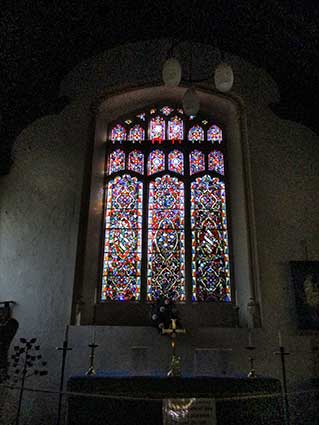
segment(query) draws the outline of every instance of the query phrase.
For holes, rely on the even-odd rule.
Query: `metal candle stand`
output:
[[[273,354],[278,355],[280,356],[282,371],[283,392],[284,403],[285,413],[285,419],[286,425],[290,425],[290,415],[289,408],[288,395],[287,382],[286,373],[285,356],[289,355],[290,353],[285,351],[285,347],[280,345],[279,349],[279,353],[278,351]]]
[[[249,345],[245,347],[245,349],[250,351],[251,353],[249,357],[250,369],[250,370],[247,375],[248,378],[256,378],[256,372],[254,364],[255,363],[255,359],[253,356],[253,352],[256,348],[256,346],[250,345]]]
[[[63,394],[64,378],[65,372],[66,358],[68,351],[70,351],[73,349],[68,347],[68,342],[67,338],[68,326],[67,329],[64,342],[62,347],[57,347],[57,351],[62,351],[61,376],[60,374],[59,398],[58,403],[58,410],[57,425],[60,425],[61,419],[62,400]]]

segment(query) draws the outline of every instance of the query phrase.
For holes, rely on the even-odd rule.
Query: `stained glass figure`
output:
[[[120,149],[111,152],[109,156],[108,173],[111,174],[115,172],[121,171],[125,169],[125,152]]]
[[[129,138],[128,136],[129,141],[135,142],[139,142],[144,140],[145,138],[145,132],[143,128],[140,125],[136,124],[130,129],[129,134]]]
[[[138,172],[136,173],[144,174],[144,154],[140,151],[135,150],[131,152],[130,151],[128,158],[128,170]]]
[[[184,138],[183,131],[183,123],[182,119],[177,116],[174,116],[168,123],[168,140],[171,140],[174,144],[174,141],[180,141]]]
[[[148,175],[150,175],[165,170],[165,155],[163,151],[159,150],[155,150],[150,153],[147,166],[148,170]]]
[[[223,153],[219,151],[215,150],[211,152],[210,152],[208,156],[208,169],[211,171],[215,171],[220,174],[223,175],[224,175],[224,160]]]
[[[166,116],[168,116],[170,113],[174,111],[174,109],[168,106],[164,106],[160,111]]]
[[[190,153],[190,174],[192,175],[194,174],[205,170],[205,157],[204,153],[198,150],[195,150]]]
[[[199,142],[204,141],[204,131],[202,127],[198,125],[192,126],[188,133],[188,140],[192,142]]]
[[[150,113],[151,115],[156,113],[156,109],[154,108],[153,107],[150,111]]]
[[[150,121],[150,133],[149,137],[152,142],[161,142],[166,139],[165,138],[165,122],[163,118],[163,117],[158,116],[153,118]]]
[[[222,131],[217,125],[213,125],[208,129],[207,134],[207,139],[208,141],[221,143],[223,139]]]
[[[143,121],[145,121],[146,117],[146,114],[145,113],[141,113],[137,115],[137,119],[138,118]]]
[[[184,159],[183,154],[182,152],[178,150],[174,150],[169,153],[168,158],[168,167],[169,171],[173,171],[180,174],[184,174]]]
[[[231,300],[230,285],[230,272],[226,209],[225,184],[218,178],[207,175],[196,179],[191,185],[191,218],[192,240],[192,269],[193,301],[224,301],[228,302]]]
[[[147,300],[154,301],[161,297],[166,297],[174,301],[180,302],[185,300],[185,254],[184,231],[184,184],[176,178],[166,175],[150,181],[149,192],[148,266],[148,273]]]
[[[130,119],[128,119],[124,122],[128,125],[130,125],[132,122],[132,120]]]
[[[108,183],[107,190],[107,196],[105,216],[105,233],[104,256],[102,286],[102,300],[123,301],[135,301],[140,299],[141,254],[142,218],[142,203],[143,184],[135,177],[126,175],[116,177]]]
[[[111,134],[111,139],[113,143],[118,142],[122,142],[126,140],[127,135],[125,127],[120,124],[116,124],[112,129]]]
[[[179,108],[178,107],[177,112],[183,115],[184,113],[183,109]]]

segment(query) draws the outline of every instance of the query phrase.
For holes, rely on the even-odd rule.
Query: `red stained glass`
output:
[[[129,134],[129,141],[135,142],[139,142],[144,140],[145,138],[145,132],[143,128],[139,125],[137,124],[130,129]]]
[[[144,154],[140,151],[135,150],[131,152],[130,151],[128,158],[128,170],[138,172],[136,173],[144,174]]]
[[[180,141],[182,140],[184,136],[183,127],[183,123],[182,119],[176,116],[175,115],[168,123],[168,140],[176,141]]]
[[[152,142],[161,142],[166,139],[165,138],[165,121],[162,117],[158,116],[153,118],[150,121],[150,128],[149,126],[150,132],[149,137]]]
[[[184,157],[182,152],[178,150],[173,150],[175,151],[170,152],[168,156],[168,167],[169,171],[173,171],[180,174],[184,174]]]
[[[191,185],[191,217],[192,239],[192,265],[193,301],[225,301],[227,302],[231,300],[230,286],[230,271],[228,245],[228,237],[227,226],[225,184],[219,179],[206,175],[196,179]]]
[[[190,174],[192,175],[205,170],[205,156],[203,152],[196,150],[195,150],[190,153]]]
[[[140,299],[141,254],[142,216],[142,194],[143,184],[134,177],[127,175],[114,177],[116,178],[109,182],[107,188],[107,197],[105,215],[105,232],[104,255],[102,286],[102,300],[125,301],[134,301]]]
[[[163,151],[159,150],[155,150],[150,153],[147,166],[148,170],[148,175],[151,175],[158,172],[166,170],[165,169],[165,155]]]
[[[207,134],[207,139],[208,141],[221,143],[223,139],[222,130],[218,127],[219,126],[213,125],[208,129]]]
[[[184,219],[184,184],[176,178],[166,175],[158,178],[150,183],[149,198],[149,215],[148,246],[148,279],[147,296],[149,301],[154,301],[161,297],[166,297],[174,301],[185,301],[185,274]]]
[[[223,175],[224,175],[224,160],[223,153],[219,151],[215,150],[211,152],[210,152],[208,156],[208,169],[211,171],[215,171],[220,174]]]
[[[121,171],[125,169],[125,155],[124,151],[118,149],[112,152],[111,152],[109,156],[108,173],[111,174],[115,172]]]
[[[198,125],[194,125],[189,131],[188,134],[188,140],[192,142],[199,142],[204,141],[204,131],[202,127]]]
[[[125,127],[119,124],[117,124],[112,128],[111,135],[111,139],[113,143],[118,142],[122,142],[126,140],[127,136]]]

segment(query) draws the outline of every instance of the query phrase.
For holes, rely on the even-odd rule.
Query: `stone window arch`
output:
[[[119,175],[129,175],[137,178],[139,173],[135,167],[144,167],[144,172],[148,179],[148,153],[144,158],[144,165],[138,165],[138,152],[142,152],[135,143],[142,134],[152,142],[150,135],[150,128],[139,127],[122,124],[121,118],[134,115],[138,111],[144,111],[152,105],[157,108],[172,105],[177,109],[185,89],[179,88],[152,87],[131,90],[123,93],[107,94],[97,108],[95,120],[95,139],[88,161],[91,169],[90,186],[87,190],[87,212],[86,225],[81,249],[84,260],[77,275],[75,284],[73,316],[74,320],[78,306],[79,294],[84,301],[84,305],[81,310],[81,324],[91,324],[93,320],[98,324],[133,325],[150,325],[150,306],[147,297],[147,256],[144,254],[140,267],[142,276],[141,297],[131,302],[107,302],[106,297],[101,295],[101,260],[103,256],[101,240],[104,219],[105,155],[106,146],[113,133],[114,143],[109,155],[116,151],[116,161],[108,156],[108,175],[110,179]],[[243,122],[237,102],[233,99],[200,90],[201,106],[201,114],[211,125],[204,130],[204,137],[213,137],[213,124],[222,129],[227,144],[228,166],[227,173],[231,190],[228,196],[227,205],[232,214],[232,219],[228,230],[232,248],[232,266],[231,277],[233,290],[229,292],[229,302],[192,302],[191,289],[189,273],[185,291],[185,296],[178,308],[186,326],[232,326],[245,325],[251,319],[247,313],[247,304],[254,308],[256,301],[254,259],[252,252],[253,239],[249,214],[249,205],[246,163],[247,153],[243,147]],[[223,171],[219,161],[222,150],[211,147],[205,154],[204,159],[206,169],[211,168],[208,174],[218,174],[215,167],[219,166],[219,176]],[[179,144],[172,145],[173,134],[167,127],[165,137],[172,143],[164,156],[164,170],[157,169],[158,176],[175,176],[176,172],[169,168],[169,154],[174,150],[179,150]],[[121,125],[126,129],[125,137],[131,144],[128,150],[116,139],[123,129]],[[164,146],[159,143],[163,135],[152,134],[155,149],[161,150]],[[173,118],[181,118],[181,114],[175,114]],[[196,150],[195,145],[191,155],[196,155]],[[192,137],[201,139],[201,133]],[[180,149],[184,156],[189,154]],[[191,177],[191,168],[187,171]],[[162,112],[158,117],[164,117]],[[186,130],[190,132],[191,127]],[[199,172],[205,174],[204,170]]]

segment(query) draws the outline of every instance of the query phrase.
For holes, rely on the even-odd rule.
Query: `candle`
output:
[[[252,332],[250,328],[248,331],[248,346],[251,347],[253,346],[252,341]]]
[[[65,329],[64,340],[65,341],[67,342],[68,340],[69,329],[69,325],[66,325]]]
[[[93,326],[92,331],[92,344],[95,344],[96,334],[96,328],[97,327]]]
[[[279,346],[282,347],[283,346],[282,337],[281,331],[279,329],[278,334],[278,338]]]

